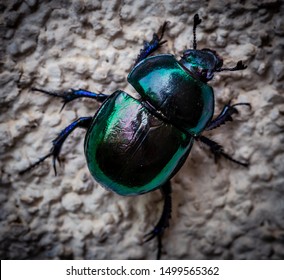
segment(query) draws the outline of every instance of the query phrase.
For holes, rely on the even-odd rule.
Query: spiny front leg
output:
[[[234,107],[241,106],[248,106],[250,109],[251,107],[250,103],[238,103],[231,105],[231,101],[226,105],[225,105],[223,109],[219,115],[213,120],[210,122],[206,128],[206,130],[212,130],[224,124],[228,121],[233,121],[232,116],[234,114],[238,114],[238,110]]]

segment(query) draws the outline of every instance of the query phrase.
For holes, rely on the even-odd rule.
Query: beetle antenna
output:
[[[196,37],[196,31],[197,25],[199,25],[200,24],[202,20],[200,19],[198,14],[195,14],[194,17],[193,33],[194,38],[193,41],[193,49],[195,50],[197,48]]]
[[[243,62],[242,61],[238,61],[236,66],[231,68],[222,68],[215,70],[216,72],[227,71],[234,71],[243,70],[247,68],[247,66],[243,64]]]

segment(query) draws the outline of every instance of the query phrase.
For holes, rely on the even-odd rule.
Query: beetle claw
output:
[[[148,242],[153,239],[156,235],[154,232],[155,231],[152,231],[144,235],[144,238],[147,238],[143,241],[145,242]]]
[[[144,235],[144,238],[146,238],[144,242],[147,242],[157,237],[158,241],[158,248],[157,255],[157,259],[158,261],[161,257],[162,245],[162,234],[164,230],[165,229],[161,228],[155,227],[152,231]]]
[[[77,98],[79,97],[75,94],[76,90],[72,88],[70,89],[69,90],[64,92],[63,94],[57,96],[63,98],[62,103],[63,101],[63,104],[60,110],[60,112],[65,108],[66,104],[72,101]]]
[[[160,28],[158,32],[160,35],[158,38],[158,41],[161,41],[164,35],[164,33],[166,29],[167,24],[171,23],[169,21],[165,21],[164,23]]]
[[[56,163],[56,159],[57,159],[53,154],[53,167],[55,175],[56,177],[57,175]]]
[[[144,235],[144,238],[146,238],[144,242],[147,242],[155,238],[156,237],[161,236],[164,230],[164,228],[161,228],[156,226],[153,230],[148,233]]]
[[[52,155],[52,152],[49,153],[42,157],[37,161],[29,166],[23,170],[19,171],[19,174],[22,175],[26,173],[31,170],[37,166],[42,162],[46,160],[46,159]]]
[[[55,174],[55,176],[57,176],[56,161],[58,162],[59,166],[61,165],[61,161],[60,160],[59,155],[61,148],[62,144],[60,140],[59,141],[60,137],[59,139],[55,139],[53,142],[53,146],[51,150],[51,154],[53,155],[53,160],[52,160],[54,172]]]
[[[167,40],[166,40],[159,42],[159,44],[160,46],[167,42]]]
[[[62,112],[64,108],[67,103],[67,101],[66,103],[63,99],[63,104],[59,112],[61,113]]]

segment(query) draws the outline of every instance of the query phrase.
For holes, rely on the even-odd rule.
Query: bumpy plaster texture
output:
[[[173,179],[173,209],[170,227],[164,234],[162,259],[284,259],[284,102],[283,87],[284,71],[283,67],[284,23],[283,2],[278,0],[224,1],[169,1],[132,0],[102,1],[82,0],[64,1],[11,0],[0,2],[1,13],[0,134],[1,177],[0,194],[0,257],[10,259],[154,259],[156,255],[156,241],[142,244],[143,235],[152,229],[161,214],[162,199],[159,191],[136,197],[121,197],[102,188],[91,178],[85,163],[83,145],[85,131],[80,129],[74,132],[64,145],[61,156],[62,164],[56,177],[48,160],[27,174],[19,176],[18,171],[23,169],[48,152],[57,133],[77,117],[93,115],[99,105],[95,101],[83,99],[70,103],[60,114],[61,100],[29,90],[33,87],[56,90],[63,90],[74,87],[110,94],[118,88],[135,95],[134,89],[126,82],[127,75],[144,41],[151,39],[152,35],[165,20],[171,21],[165,35],[168,41],[157,53],[172,53],[179,57],[186,48],[192,47],[192,32],[193,14],[198,13],[203,20],[197,32],[198,48],[214,48],[224,60],[225,66],[234,66],[237,61],[242,59],[249,67],[244,71],[219,73],[210,83],[214,88],[216,99],[216,114],[230,99],[234,102],[250,102],[253,110],[243,107],[233,121],[207,134],[224,146],[226,151],[237,159],[250,162],[250,167],[246,169],[224,159],[215,162],[214,157],[196,142],[185,165]]]

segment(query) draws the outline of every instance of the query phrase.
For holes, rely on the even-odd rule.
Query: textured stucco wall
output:
[[[140,0],[94,1],[90,0],[72,1],[2,0],[0,4],[1,21],[0,100],[0,176],[0,257],[11,259],[50,259],[63,258],[86,259],[153,259],[156,255],[156,241],[142,244],[143,234],[150,231],[159,218],[162,206],[160,191],[137,197],[122,197],[102,189],[91,177],[86,167],[83,151],[84,129],[75,131],[64,146],[61,154],[62,164],[55,178],[50,159],[27,174],[19,177],[18,172],[49,151],[52,141],[59,131],[79,116],[93,115],[98,106],[96,102],[88,100],[79,100],[70,104],[59,114],[61,106],[60,100],[35,92],[30,91],[31,86],[56,90],[71,88],[81,88],[110,94],[118,88],[134,94],[133,88],[127,84],[126,77],[145,39],[151,39],[153,33],[166,19],[171,22],[165,36],[168,41],[158,52],[173,53],[178,57],[183,50],[192,46],[192,33],[193,15],[198,12],[203,21],[197,32],[198,48],[214,48],[223,58],[226,66],[234,66],[237,61],[242,59],[249,67],[244,71],[219,73],[210,84],[214,87],[216,99],[216,113],[231,99],[235,102],[251,102],[253,109],[241,108],[235,121],[207,134],[224,146],[227,152],[240,160],[249,160],[251,165],[247,170],[223,159],[215,163],[212,155],[196,142],[185,165],[173,179],[173,212],[170,226],[163,238],[163,259],[284,259],[284,132],[283,53],[284,17],[282,1],[271,0],[237,1],[160,1]]]

